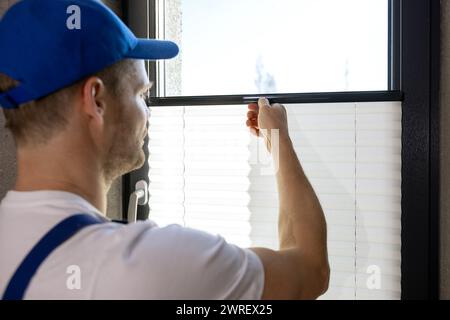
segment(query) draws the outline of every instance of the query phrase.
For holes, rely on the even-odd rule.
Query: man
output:
[[[279,129],[279,167],[277,178],[280,202],[279,222],[280,250],[276,251],[263,248],[241,248],[227,243],[222,237],[175,225],[159,228],[153,221],[139,222],[127,225],[111,222],[104,215],[106,211],[106,194],[114,179],[144,164],[143,144],[148,116],[145,95],[150,86],[142,59],[156,60],[174,57],[178,52],[177,46],[169,41],[137,40],[123,23],[101,3],[91,0],[23,0],[10,9],[0,22],[0,104],[4,109],[6,125],[12,132],[17,148],[17,182],[0,204],[0,291],[4,299],[314,299],[326,291],[329,277],[326,243],[326,228],[322,209],[301,167],[289,137],[286,110],[281,104],[270,105],[266,99],[250,105],[246,124],[253,134],[264,137],[269,153],[275,141],[271,141],[270,134],[263,135],[261,129]],[[80,21],[70,21],[72,13],[79,14]]]

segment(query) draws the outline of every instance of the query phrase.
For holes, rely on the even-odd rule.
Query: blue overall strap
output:
[[[3,300],[22,300],[31,280],[42,263],[55,249],[82,229],[87,226],[104,222],[92,215],[84,214],[76,214],[65,219],[52,228],[32,249],[22,262],[15,272],[6,289],[3,296]]]

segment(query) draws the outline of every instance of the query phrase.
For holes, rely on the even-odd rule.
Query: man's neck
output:
[[[85,199],[98,209],[102,213],[106,215],[107,202],[106,196],[109,186],[102,175],[101,167],[98,161],[89,156],[89,152],[84,151],[78,152],[48,146],[34,149],[30,148],[19,149],[17,153],[17,178],[14,190],[21,191],[56,190],[70,192],[78,195]]]

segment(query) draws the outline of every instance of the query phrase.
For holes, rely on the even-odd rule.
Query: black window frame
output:
[[[439,199],[440,195],[439,174],[440,170],[439,155],[439,101],[440,47],[440,0],[387,0],[389,4],[389,28],[388,65],[390,70],[387,91],[310,93],[264,95],[281,103],[350,102],[379,101],[402,101],[402,163],[401,240],[401,299],[439,299]],[[155,38],[155,26],[150,21],[156,21],[155,0],[123,0],[124,20],[139,37]],[[244,104],[256,100],[258,95],[236,95],[157,98],[155,86],[151,93],[151,106],[167,107],[178,105]],[[148,182],[149,165],[146,160],[144,167],[123,176],[123,214],[125,219],[128,206],[128,198],[136,182],[143,179]],[[147,63],[150,80],[156,84],[156,63]],[[149,212],[149,206],[140,206],[138,210],[138,219],[143,220],[147,219]],[[147,160],[149,155],[147,148],[144,148]]]

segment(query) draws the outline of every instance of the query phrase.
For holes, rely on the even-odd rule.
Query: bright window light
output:
[[[233,0],[221,1],[199,0],[160,1],[159,37],[177,41],[182,51],[177,58],[163,63],[170,72],[171,79],[161,78],[166,84],[163,96],[175,96],[274,93],[353,91],[363,91],[386,90],[388,82],[388,0]]]

